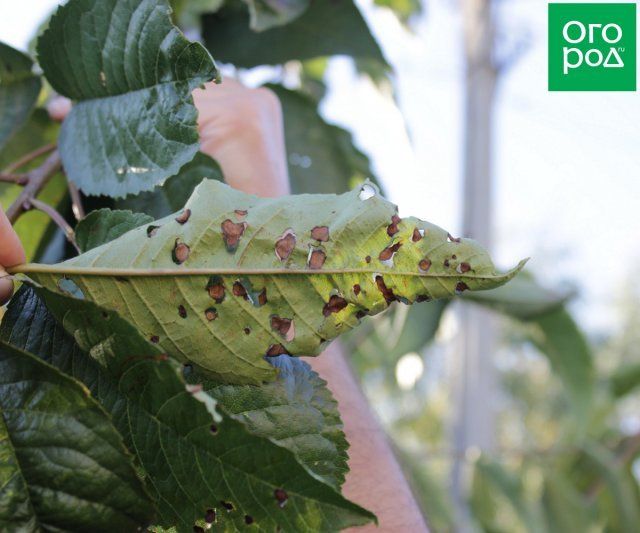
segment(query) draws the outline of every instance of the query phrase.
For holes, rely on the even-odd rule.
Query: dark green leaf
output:
[[[116,201],[116,205],[121,208],[148,214],[157,219],[164,217],[179,210],[184,206],[198,184],[205,178],[223,181],[222,172],[218,164],[208,156],[199,151],[192,161],[182,167],[177,175],[170,178],[161,186],[150,192],[145,192]]]
[[[153,218],[142,213],[135,213],[125,210],[113,210],[105,208],[93,211],[88,216],[78,223],[75,233],[76,242],[83,253],[91,249],[111,241],[129,231],[145,224],[152,222]]]
[[[597,516],[595,516],[595,509],[580,492],[561,469],[553,470],[549,468],[544,471],[544,485],[542,501],[549,533],[584,532],[594,530],[597,523]]]
[[[611,390],[615,397],[622,397],[636,390],[640,385],[640,363],[625,365],[615,370],[615,371],[609,379]]]
[[[232,3],[215,13],[203,16],[203,35],[207,48],[213,52],[220,61],[231,63],[239,67],[252,67],[265,64],[281,64],[293,59],[301,60],[330,55],[347,55],[360,58],[372,58],[386,65],[386,62],[378,45],[353,0],[313,1],[303,14],[288,24],[257,33],[250,29],[250,18],[246,7],[238,2]]]
[[[277,381],[259,387],[218,385],[205,383],[205,389],[223,405],[226,411],[241,419],[254,434],[272,439],[280,445],[294,452],[301,463],[314,474],[338,490],[348,469],[347,462],[348,444],[342,430],[342,423],[335,401],[323,380],[302,360],[284,355],[269,360],[279,370]]]
[[[61,154],[67,174],[88,194],[104,194],[117,197],[152,189],[167,178],[178,173],[179,169],[193,158],[198,149],[197,113],[191,97],[191,90],[218,75],[214,62],[202,46],[188,41],[171,22],[167,0],[72,0],[57,11],[38,43],[39,60],[48,80],[59,93],[78,101],[63,124],[59,144]]]
[[[289,172],[293,193],[340,193],[350,190],[367,178],[374,181],[368,158],[354,146],[350,133],[343,129],[327,123],[319,114],[317,108],[318,102],[301,92],[289,90],[277,85],[269,85],[281,101],[284,116],[286,144]]]
[[[0,151],[9,138],[18,131],[27,119],[35,104],[41,88],[41,79],[32,73],[33,61],[26,55],[0,42]]]
[[[77,531],[132,531],[150,522],[152,513],[150,503],[121,439],[104,410],[90,396],[85,387],[35,356],[0,342],[0,531],[72,530]]]
[[[39,355],[86,384],[112,417],[130,449],[134,451],[145,475],[145,480],[158,504],[162,527],[176,525],[180,531],[191,531],[195,521],[203,519],[207,509],[214,509],[221,529],[234,530],[245,526],[245,516],[250,516],[261,529],[273,531],[277,526],[287,531],[334,531],[347,526],[365,523],[373,518],[371,514],[341,497],[335,490],[312,476],[298,463],[294,454],[270,440],[251,434],[242,422],[225,413],[216,413],[214,400],[196,387],[185,388],[181,368],[140,337],[134,329],[114,313],[102,310],[90,302],[75,300],[40,289],[48,305],[80,347],[61,329],[31,289],[23,290],[13,299],[2,326],[1,335],[13,344],[32,349]],[[287,496],[286,505],[281,506],[283,493],[275,493],[276,488],[284,490]],[[222,503],[233,504],[233,510],[227,511]],[[87,356],[80,348],[91,353],[93,358]]]

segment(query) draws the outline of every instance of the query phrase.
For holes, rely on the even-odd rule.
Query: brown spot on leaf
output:
[[[288,354],[288,352],[284,347],[283,345],[278,343],[279,344],[274,344],[270,345],[265,355],[268,357],[273,357],[285,354]]]
[[[219,276],[212,276],[209,280],[206,289],[210,297],[215,300],[215,302],[219,304],[222,303],[225,298],[225,287],[222,278]]]
[[[293,339],[295,334],[295,330],[293,320],[288,318],[283,318],[276,315],[272,315],[270,319],[270,324],[272,329],[280,334],[287,342],[291,342]]]
[[[237,220],[239,220],[239,221],[244,219],[248,213],[248,211],[246,210],[235,209],[234,212]]]
[[[365,261],[368,265],[371,261],[371,256],[367,255],[365,258]]]
[[[215,522],[216,518],[216,511],[213,509],[207,509],[204,519],[206,523],[210,524]],[[216,428],[216,433],[217,431],[217,426]],[[211,426],[214,427],[216,426]]]
[[[337,313],[347,307],[348,303],[343,297],[336,295],[332,295],[327,303],[323,306],[323,316],[328,317],[333,313]]]
[[[418,295],[415,300],[417,303],[429,301],[431,300],[431,297],[427,295]]]
[[[241,282],[237,280],[233,283],[232,290],[234,296],[238,297],[242,297],[246,300],[250,300],[246,289]]]
[[[180,317],[184,319],[187,318],[187,311],[184,305],[179,305],[178,308],[178,313]]]
[[[191,215],[191,210],[189,209],[185,209],[179,216],[175,218],[175,221],[179,223],[180,224],[185,224],[189,219]]]
[[[176,239],[173,251],[172,252],[172,257],[173,261],[177,264],[181,264],[185,262],[188,258],[190,254],[190,247],[183,243],[179,242],[179,239]]]
[[[285,261],[289,258],[293,251],[296,245],[296,236],[292,229],[288,228],[282,235],[275,243],[275,253],[277,258],[281,261]]]
[[[288,494],[285,490],[280,488],[276,488],[274,491],[274,496],[278,504],[281,508],[285,506],[287,502],[288,498]]]
[[[432,263],[431,262],[428,258],[424,258],[418,262],[419,271],[426,272],[430,269]]]
[[[398,299],[394,293],[393,290],[387,287],[382,276],[376,276],[375,280],[378,289],[382,294],[387,304],[389,305]]]
[[[399,249],[402,245],[401,241],[396,243],[385,248],[379,255],[379,261],[387,261],[393,258],[393,256]]]
[[[194,525],[193,528],[193,532],[196,533],[205,533],[205,529],[204,528],[200,526]]]
[[[443,263],[444,267],[448,268],[450,266],[450,262],[449,259],[445,259]]]
[[[218,318],[218,314],[216,309],[212,307],[211,307],[205,310],[205,316],[208,321],[212,321]]]
[[[248,515],[245,515],[244,518],[245,524],[249,525],[253,524],[254,520],[252,516]]]
[[[459,264],[456,270],[460,273],[465,273],[470,271],[471,269],[471,267],[469,263],[463,262]]]
[[[356,296],[358,296],[359,295],[361,291],[361,287],[359,284],[355,284],[353,287],[353,291]]]
[[[159,336],[155,335],[152,335],[150,338],[150,342],[155,344],[159,343]]]
[[[312,239],[322,242],[327,242],[329,239],[329,228],[326,226],[315,226],[311,231],[311,235]]]
[[[308,259],[308,265],[310,269],[318,270],[321,269],[325,262],[326,258],[326,254],[322,249],[311,248],[309,252]]]
[[[420,229],[416,227],[413,231],[412,238],[412,242],[414,242],[414,243],[419,241],[423,238],[424,234],[424,230],[420,230]]]
[[[455,289],[456,293],[461,293],[469,289],[468,285],[464,282],[461,281],[456,284]]]
[[[235,223],[228,218],[221,223],[221,228],[226,248],[230,252],[234,252],[237,248],[239,241],[247,226],[247,223]]]
[[[147,227],[146,231],[149,238],[153,237],[157,232],[157,230],[161,227],[159,226],[151,225]]]
[[[251,329],[247,327],[245,327],[243,331],[244,331],[245,335],[249,335],[251,333]]]
[[[357,311],[355,317],[359,320],[363,318],[368,315],[368,310],[362,309],[361,309]]]
[[[459,243],[461,242],[461,238],[455,238],[448,233],[447,236],[448,241],[454,243]]]
[[[266,287],[262,289],[258,295],[257,300],[258,306],[262,306],[264,305],[268,302],[267,297],[266,291]]]
[[[387,232],[388,236],[392,237],[399,232],[399,230],[398,225],[401,221],[400,217],[396,214],[394,214],[391,220],[392,220],[391,224],[387,227]]]

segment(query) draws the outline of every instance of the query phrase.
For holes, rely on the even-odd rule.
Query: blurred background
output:
[[[640,531],[640,288],[634,283],[640,264],[640,195],[638,133],[640,102],[636,93],[556,93],[547,91],[547,3],[533,0],[250,0],[172,0],[176,19],[189,37],[202,39],[225,72],[251,85],[269,83],[280,98],[284,109],[289,167],[295,192],[343,192],[367,177],[377,182],[386,196],[399,205],[401,215],[415,215],[487,245],[503,269],[530,255],[527,272],[505,288],[456,301],[408,307],[398,304],[350,334],[345,342],[365,391],[396,448],[432,531]],[[32,50],[32,38],[59,2],[55,0],[4,1],[0,11],[0,40],[22,50]],[[33,258],[56,261],[55,246],[26,242]],[[275,16],[267,27],[255,27],[245,4]],[[21,236],[27,240],[46,219],[24,217]],[[0,199],[5,207],[14,193],[2,185]]]

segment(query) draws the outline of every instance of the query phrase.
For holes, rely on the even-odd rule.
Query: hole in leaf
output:
[[[376,190],[372,185],[368,183],[364,183],[361,188],[359,194],[359,198],[361,201],[365,201],[375,196],[376,194]]]
[[[455,238],[448,233],[447,236],[448,241],[454,243],[459,243],[461,242],[461,238]]]

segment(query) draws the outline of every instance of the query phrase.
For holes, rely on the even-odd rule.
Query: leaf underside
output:
[[[379,313],[396,300],[405,303],[450,297],[465,290],[489,289],[503,284],[516,274],[521,265],[507,274],[497,274],[489,256],[475,241],[451,238],[443,229],[415,218],[398,219],[395,206],[379,196],[370,183],[343,195],[301,195],[267,200],[243,193],[216,181],[204,180],[195,191],[183,212],[128,232],[118,239],[58,265],[24,265],[10,271],[24,273],[50,289],[78,294],[120,314],[169,354],[183,362],[191,362],[227,383],[257,383],[274,379],[274,370],[264,359],[265,355],[316,355],[334,338],[357,325],[363,316]]]
[[[331,531],[372,521],[373,515],[345,499],[298,463],[293,453],[272,439],[257,435],[242,416],[216,410],[215,401],[197,386],[186,387],[180,365],[161,355],[158,349],[140,337],[136,330],[114,313],[101,309],[91,302],[78,300],[39,289],[38,293],[47,303],[49,311],[31,288],[24,288],[12,301],[0,331],[2,338],[37,355],[85,384],[94,396],[111,415],[127,446],[135,455],[145,482],[157,505],[159,516],[158,525],[192,532],[194,524],[213,514],[217,530],[232,531],[245,527],[249,518],[260,530],[307,531]],[[227,401],[233,398],[237,409],[246,410],[250,407],[242,387],[235,395],[229,388],[224,395]],[[256,398],[272,395],[273,399],[282,398],[274,384],[262,393],[256,388]],[[271,430],[262,426],[263,435]],[[297,425],[292,420],[292,434]],[[287,387],[288,379],[281,386]]]
[[[78,101],[63,124],[58,145],[67,175],[88,194],[103,194],[118,197],[151,189],[172,175],[192,159],[198,150],[197,113],[191,97],[192,89],[218,76],[214,61],[200,44],[189,42],[171,22],[169,5],[163,0],[76,0],[59,8],[38,43],[38,56],[46,77],[59,93]]]

